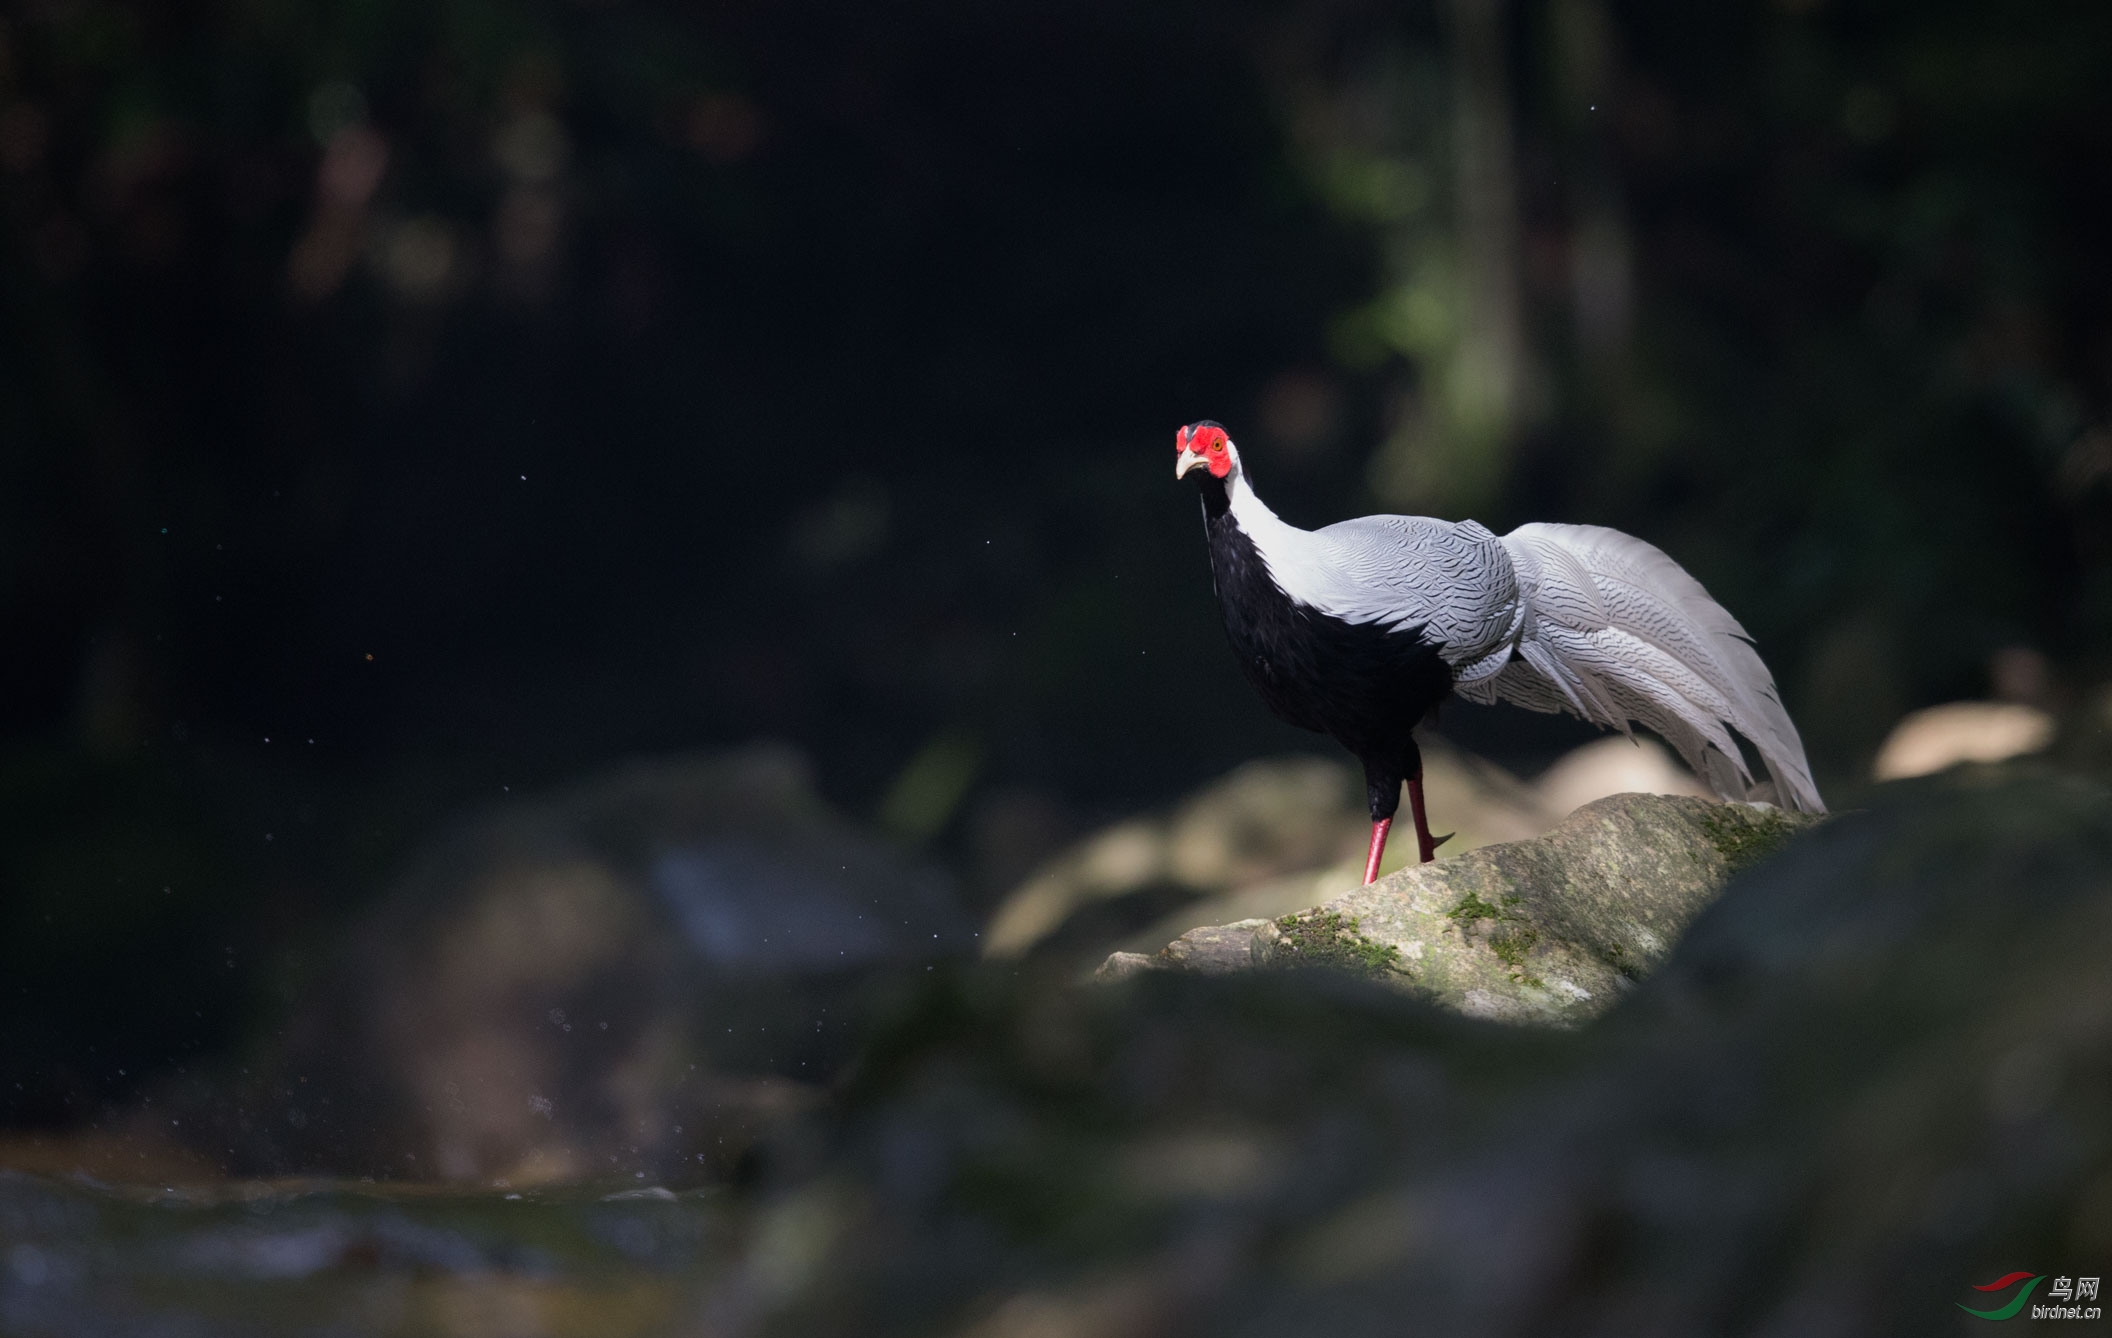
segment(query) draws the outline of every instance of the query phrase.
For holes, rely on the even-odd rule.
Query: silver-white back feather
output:
[[[1228,483],[1230,510],[1258,550],[1278,587],[1296,601],[1352,624],[1378,623],[1400,631],[1425,629],[1445,660],[1456,668],[1498,650],[1516,630],[1520,604],[1503,541],[1475,521],[1452,523],[1422,517],[1372,516],[1308,532],[1281,520],[1255,494],[1241,470]]]

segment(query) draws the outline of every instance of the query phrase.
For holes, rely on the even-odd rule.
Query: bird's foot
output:
[[[1433,837],[1430,833],[1424,799],[1421,775],[1409,777],[1408,788],[1421,862],[1427,863],[1434,861],[1436,848],[1457,833],[1449,833],[1442,837]]]

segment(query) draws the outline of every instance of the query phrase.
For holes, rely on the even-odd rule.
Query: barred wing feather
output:
[[[1501,665],[1493,672],[1461,675],[1456,691],[1465,699],[1487,703],[1500,700],[1537,711],[1564,711],[1627,732],[1634,721],[1666,738],[1710,787],[1730,799],[1759,793],[1732,730],[1749,740],[1767,764],[1775,800],[1793,810],[1824,812],[1799,736],[1747,632],[1686,571],[1654,546],[1616,530],[1578,525],[1528,524],[1501,538],[1514,572],[1521,614],[1510,655],[1490,658]]]

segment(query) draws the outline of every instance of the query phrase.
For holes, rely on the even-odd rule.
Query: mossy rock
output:
[[[1376,978],[1409,974],[1399,948],[1364,935],[1358,920],[1335,911],[1317,909],[1281,917],[1273,923],[1274,935],[1270,954],[1275,964],[1323,967]]]
[[[1451,859],[1407,868],[1297,915],[1193,930],[1150,959],[1131,955],[1101,974],[1107,979],[1149,968],[1207,972],[1317,966],[1364,976],[1476,1018],[1572,1027],[1603,1011],[1661,961],[1697,913],[1717,896],[1732,876],[1762,860],[1815,819],[1759,804],[1721,803],[1686,797],[1623,793],[1583,806],[1545,837],[1481,848]]]

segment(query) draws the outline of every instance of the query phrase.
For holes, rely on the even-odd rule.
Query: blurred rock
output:
[[[1100,1322],[1147,1334],[1564,1334],[1617,1338],[1924,1334],[2010,1267],[2088,1275],[2112,1245],[2112,1121],[2105,1118],[2111,1058],[2112,792],[2076,778],[1979,772],[1891,788],[1867,811],[1835,818],[1737,879],[1620,1007],[1577,1033],[1492,1025],[1329,972],[1142,973],[1120,988],[1048,993],[1006,975],[949,981],[903,1023],[848,1098],[828,1179],[847,1223],[765,1330],[783,1334],[1084,1333]]]
[[[1356,787],[1347,766],[1315,757],[1249,762],[1195,794],[1166,817],[1131,819],[1089,836],[1044,865],[1000,904],[984,934],[984,954],[998,959],[1022,956],[1085,907],[1135,896],[1156,887],[1171,887],[1182,900],[1341,860],[1353,853],[1361,839]]]
[[[721,756],[643,763],[548,798],[502,806],[434,843],[393,894],[350,930],[330,971],[295,1005],[290,1022],[229,1093],[203,1076],[175,1099],[239,1169],[539,1182],[588,1176],[726,1172],[750,1147],[755,1130],[812,1101],[853,1051],[863,1005],[878,983],[970,949],[973,937],[945,879],[836,817],[816,797],[802,762],[787,749],[762,748]]]
[[[985,937],[985,955],[1004,959],[1061,945],[1086,965],[1099,962],[1110,949],[1152,953],[1190,929],[1251,918],[1271,919],[1318,904],[1359,885],[1370,827],[1361,784],[1351,765],[1330,759],[1295,758],[1250,763],[1193,795],[1167,819],[1131,819],[1090,836],[1043,866],[1002,903]],[[1610,737],[1582,746],[1558,761],[1531,785],[1433,735],[1423,741],[1428,808],[1434,831],[1454,833],[1441,852],[1448,860],[1490,844],[1539,837],[1582,804],[1616,793],[1703,794],[1700,784],[1655,739]],[[1384,869],[1404,869],[1415,859],[1412,840],[1393,841]],[[1139,912],[1126,923],[1112,915],[1093,924],[1087,912],[1124,901]]]
[[[1713,797],[1691,772],[1676,760],[1668,748],[1644,734],[1629,738],[1611,735],[1576,748],[1548,768],[1532,783],[1544,809],[1559,820],[1586,804],[1613,794],[1632,793]]]
[[[233,1183],[116,1188],[79,1177],[57,1180],[0,1172],[0,1330],[13,1338],[142,1338],[145,1334],[259,1338],[274,1335],[426,1335],[439,1338],[650,1338],[690,1331],[672,1320],[709,1297],[708,1278],[729,1272],[728,1231],[715,1222],[717,1194],[652,1187],[616,1194],[582,1191],[436,1193],[424,1186]]]
[[[1448,858],[1489,844],[1524,839],[1544,833],[1563,815],[1550,811],[1536,790],[1495,764],[1434,737],[1423,742],[1427,812],[1435,833],[1455,833],[1442,849]],[[1359,786],[1358,821],[1360,840],[1353,862],[1352,884],[1362,877],[1362,855],[1369,836],[1369,818]],[[1405,867],[1417,859],[1412,841],[1404,840],[1390,845],[1385,869]]]
[[[821,1113],[774,1124],[756,1174],[738,1187],[449,1191],[382,1185],[138,1185],[0,1172],[0,1328],[10,1333],[455,1333],[833,1335],[1398,1335],[1714,1338],[1718,1335],[1925,1335],[2012,1267],[2092,1277],[2112,1245],[2112,972],[2112,792],[2094,781],[2011,768],[1983,768],[1887,787],[1867,810],[1836,817],[1737,878],[1621,1006],[1577,1031],[1493,1025],[1336,971],[1142,972],[1120,987],[1081,990],[1008,965],[926,972]]]
[[[1913,712],[1898,722],[1879,748],[1873,769],[1874,778],[1883,782],[1932,774],[1963,762],[1997,762],[2038,752],[2054,741],[2054,717],[2040,708],[2016,702],[1956,702]]]
[[[1545,837],[1483,847],[1460,857],[1406,868],[1312,908],[1283,916],[1191,930],[1141,962],[1163,969],[1211,974],[1271,967],[1326,966],[1361,974],[1465,1016],[1572,1027],[1608,1008],[1659,962],[1732,875],[1817,820],[1760,805],[1624,793],[1586,805]],[[1101,978],[1124,978],[1127,965],[1103,967]]]

